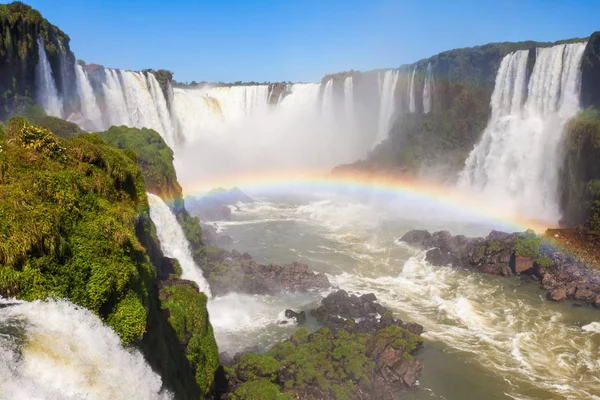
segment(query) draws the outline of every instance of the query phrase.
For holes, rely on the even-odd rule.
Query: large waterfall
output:
[[[556,222],[560,217],[557,199],[558,168],[561,164],[560,144],[566,121],[579,110],[580,74],[579,66],[586,43],[577,43],[537,49],[534,67],[527,83],[527,67],[528,51],[515,51],[503,59],[497,74],[495,86],[491,101],[491,117],[480,141],[471,152],[459,180],[459,186],[480,192],[503,207],[509,206],[514,211],[526,216]]]
[[[182,269],[182,279],[190,280],[196,283],[201,291],[204,292],[210,299],[211,295],[209,286],[202,273],[202,270],[197,266],[192,257],[189,243],[183,231],[171,209],[165,204],[161,198],[151,193],[147,193],[150,210],[150,216],[156,227],[161,249],[166,257],[174,258],[178,260]]]
[[[99,127],[103,126],[102,112],[97,103],[93,89],[86,72],[81,65],[76,65],[75,68],[77,80],[77,92],[80,102],[81,113],[78,115],[81,127],[87,130],[92,131]],[[76,119],[75,114],[71,119]]]
[[[346,118],[350,121],[354,119],[354,92],[353,77],[349,76],[344,79],[344,104],[345,114]]]
[[[380,143],[387,138],[391,125],[392,119],[396,110],[395,93],[399,77],[399,70],[388,70],[383,73],[383,79],[379,73],[380,89],[380,99],[379,120],[376,141],[375,139],[374,146]]]
[[[38,37],[37,41],[39,61],[36,70],[36,79],[37,99],[48,115],[61,117],[63,112],[63,107],[62,100],[59,96],[55,81],[53,76],[51,67],[47,57],[42,38]]]
[[[146,363],[142,355],[136,350],[125,350],[114,332],[102,323],[98,317],[86,309],[76,306],[65,300],[22,302],[0,299],[0,400],[15,400],[43,399],[47,400],[80,399],[96,400],[109,399],[169,399],[170,395],[161,391],[162,383],[160,378]]]

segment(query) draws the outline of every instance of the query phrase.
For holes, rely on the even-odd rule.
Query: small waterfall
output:
[[[58,94],[57,88],[53,77],[51,67],[49,63],[41,36],[38,36],[37,43],[39,60],[36,69],[36,86],[38,103],[41,104],[47,114],[52,116],[61,117],[63,112],[63,106],[62,101]]]
[[[138,399],[151,400],[168,399],[173,397],[161,391],[162,384],[161,379],[146,363],[142,355],[135,349],[124,350],[116,334],[94,314],[65,300],[18,302],[0,299],[0,399],[22,400],[31,399],[66,400],[86,399],[90,400],[113,399]]]
[[[203,275],[201,270],[195,263],[191,255],[189,243],[185,236],[183,231],[171,209],[165,204],[161,198],[151,193],[147,193],[150,210],[150,216],[156,227],[161,249],[166,257],[174,258],[178,260],[182,269],[182,274],[181,278],[195,282],[203,293],[204,292],[210,299],[211,295],[209,286]]]
[[[501,207],[511,206],[513,212],[529,217],[557,222],[560,216],[557,198],[558,169],[561,164],[560,142],[563,136],[565,123],[579,111],[580,75],[580,64],[585,42],[537,49],[535,64],[527,85],[527,51],[516,51],[506,56],[499,67],[491,103],[492,115],[480,141],[472,151],[459,178],[459,186],[481,192],[491,201],[497,201]]]
[[[350,120],[354,118],[354,98],[353,77],[349,76],[344,79],[344,102],[346,118]]]
[[[432,71],[432,66],[430,62],[427,67],[427,73],[426,78],[424,83],[423,94],[423,112],[426,114],[430,112],[432,108],[432,97],[434,90],[434,81]]]
[[[333,77],[326,82],[322,95],[321,104],[321,109],[322,115],[326,116],[327,118],[332,117],[334,112],[333,107]]]
[[[416,66],[413,70],[410,83],[409,94],[409,112],[412,113],[416,112],[415,88],[415,84]]]
[[[77,81],[77,92],[80,102],[80,116],[82,128],[88,131],[97,131],[104,128],[102,113],[96,101],[96,97],[91,84],[85,71],[82,66],[76,64],[75,69]],[[74,118],[69,117],[69,121]]]
[[[388,70],[383,73],[383,79],[381,79],[381,73],[378,74],[378,79],[380,87],[380,108],[379,115],[378,132],[373,147],[385,140],[388,136],[392,119],[396,110],[395,93],[399,77],[399,70]]]

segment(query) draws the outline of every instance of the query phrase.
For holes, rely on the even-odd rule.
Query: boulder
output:
[[[534,264],[534,260],[528,257],[524,257],[518,256],[515,259],[515,273],[518,274],[528,271],[532,269]]]
[[[296,324],[300,325],[306,322],[306,315],[305,311],[301,311],[297,313],[294,311],[290,309],[286,309],[285,312],[285,317],[289,319],[294,319],[296,323]]]

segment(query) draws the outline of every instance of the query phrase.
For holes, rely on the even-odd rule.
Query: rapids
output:
[[[454,267],[435,267],[424,261],[424,253],[396,240],[409,229],[445,229],[469,235],[486,235],[494,226],[466,214],[459,217],[440,207],[412,203],[404,199],[389,199],[385,202],[358,201],[324,192],[320,196],[286,197],[270,195],[255,203],[240,205],[230,221],[218,222],[219,230],[235,239],[234,248],[251,253],[257,261],[282,263],[297,260],[307,263],[315,270],[329,274],[332,283],[346,290],[375,293],[380,302],[394,310],[401,318],[422,324],[425,328],[426,346],[418,356],[425,364],[418,390],[409,392],[407,397],[413,399],[512,398],[517,399],[596,398],[600,392],[600,326],[596,310],[586,307],[572,308],[570,304],[549,302],[535,284],[520,284],[516,279],[496,277]],[[287,295],[282,297],[233,295],[216,299],[210,306],[211,317],[220,350],[235,351],[254,345],[264,348],[290,335],[290,325],[280,325],[285,308],[310,309],[327,293],[312,293],[304,296]]]

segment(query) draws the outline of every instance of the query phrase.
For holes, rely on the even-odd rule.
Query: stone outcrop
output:
[[[424,365],[420,361],[414,360],[413,356],[423,344],[420,335],[423,329],[419,324],[404,323],[376,301],[375,294],[365,294],[360,296],[340,290],[323,299],[320,306],[311,312],[325,327],[311,334],[304,328],[298,329],[288,340],[277,344],[267,354],[255,354],[243,352],[233,357],[223,354],[221,360],[229,365],[223,392],[219,393],[221,400],[241,395],[246,398],[271,398],[325,399],[342,398],[367,400],[376,399],[397,399],[401,390],[417,386],[417,378]]]
[[[427,249],[426,260],[434,265],[442,266],[450,264],[474,269],[480,272],[496,275],[509,276],[528,276],[538,281],[547,292],[548,299],[555,301],[570,299],[582,301],[596,306],[600,305],[600,271],[591,268],[556,248],[553,243],[529,233],[506,233],[493,231],[485,238],[468,238],[462,235],[454,236],[445,230],[431,234],[426,231],[409,231],[400,240],[412,245]]]

